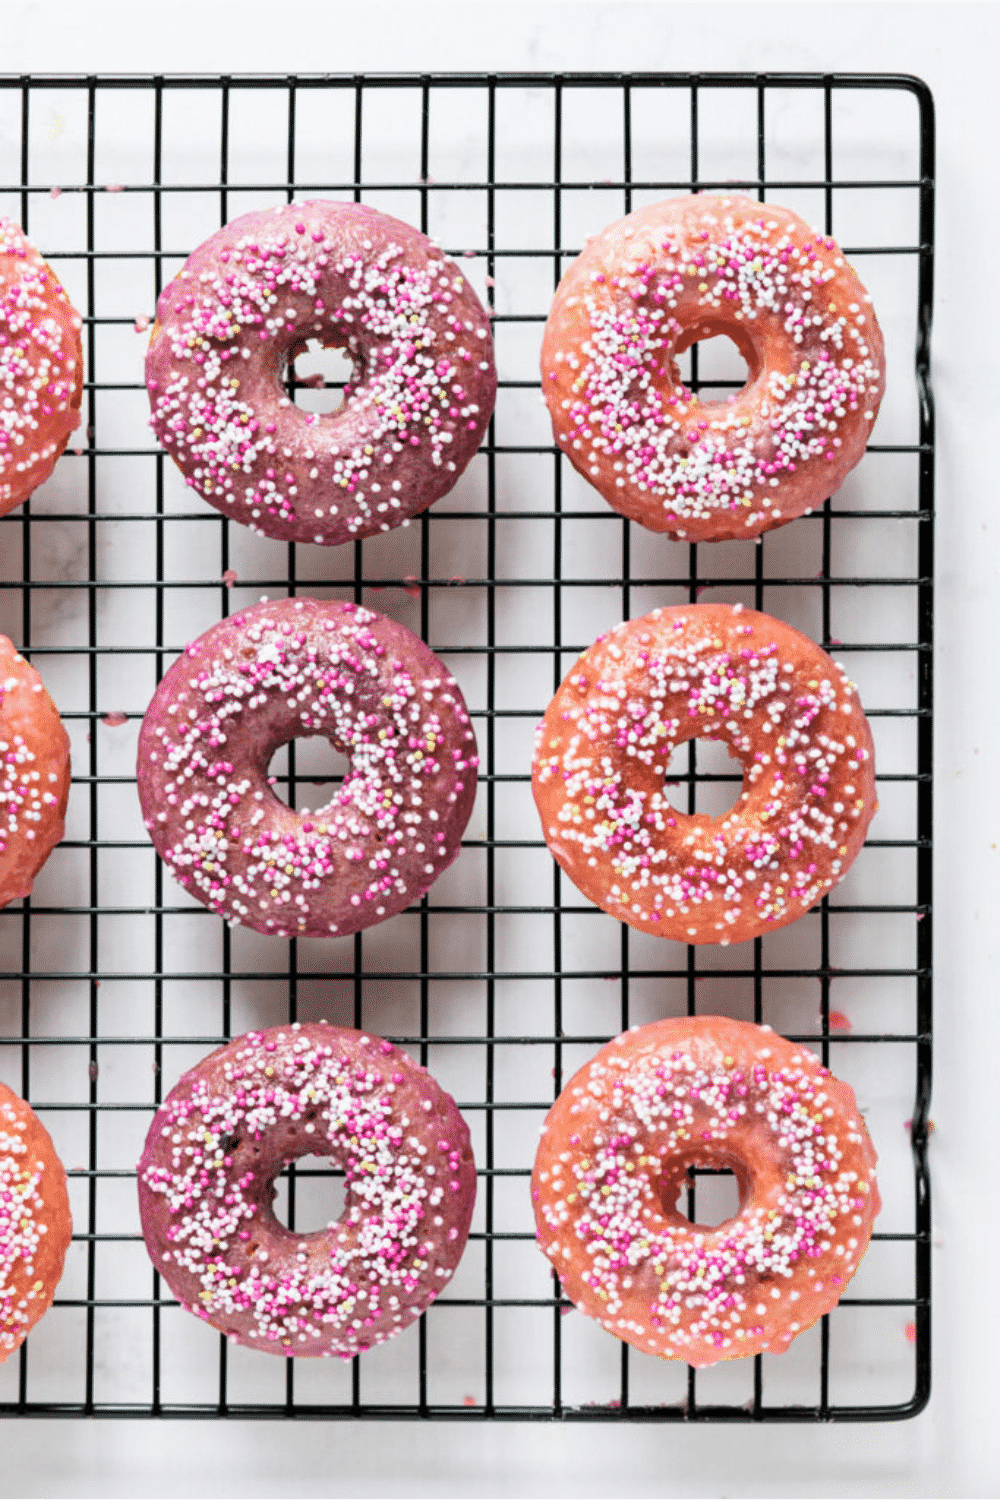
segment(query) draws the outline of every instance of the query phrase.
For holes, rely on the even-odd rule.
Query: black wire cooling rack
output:
[[[0,206],[38,241],[84,314],[85,425],[49,483],[0,531],[0,622],[42,671],[73,735],[74,772],[68,832],[26,901],[0,913],[0,1065],[50,1127],[69,1172],[76,1233],[56,1305],[0,1375],[0,1410],[9,1415],[794,1421],[903,1419],[924,1407],[930,1383],[930,1207],[926,1159],[931,1062],[933,426],[928,349],[932,301],[934,148],[932,96],[920,81],[901,75],[641,74],[0,78]],[[146,431],[141,332],[162,286],[201,238],[239,212],[297,195],[362,198],[419,225],[458,255],[492,308],[501,379],[497,410],[481,453],[455,491],[407,530],[333,551],[254,539],[187,492]],[[855,1086],[880,1150],[884,1211],[864,1266],[837,1310],[784,1354],[694,1371],[637,1355],[573,1313],[533,1241],[527,1182],[540,1118],[571,1072],[618,1030],[658,1015],[715,1011],[765,1021],[810,1046]],[[730,188],[787,204],[842,241],[874,295],[890,348],[890,392],[866,461],[820,512],[753,543],[684,546],[645,534],[606,508],[555,451],[538,395],[537,348],[551,293],[586,234],[662,195]],[[528,793],[532,728],[576,654],[615,620],[707,591],[790,619],[836,653],[858,681],[876,734],[882,814],[850,876],[812,915],[764,940],[717,952],[646,938],[584,904],[545,851]],[[136,729],[156,681],[187,639],[263,592],[356,598],[406,621],[454,667],[472,707],[482,755],[478,803],[460,861],[413,911],[342,943],[281,942],[229,930],[165,879],[139,822],[133,771]],[[321,1017],[388,1035],[412,1049],[458,1098],[475,1134],[480,1194],[470,1245],[454,1282],[417,1327],[352,1364],[248,1356],[181,1311],[150,1267],[138,1229],[133,1171],[153,1109],[181,1072],[221,1040],[257,1025]],[[290,1226],[324,1222],[337,1186],[319,1162],[289,1172],[281,1204]],[[671,772],[689,809],[706,808],[738,778],[695,743]],[[273,769],[293,806],[337,770],[306,741]],[[691,385],[735,389],[742,377],[703,344],[689,353]],[[698,1182],[700,1217],[724,1217],[723,1182]],[[288,378],[297,399],[315,399],[301,367]]]

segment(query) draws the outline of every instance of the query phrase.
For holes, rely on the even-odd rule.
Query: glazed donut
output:
[[[466,1244],[475,1197],[476,1175],[468,1129],[451,1097],[405,1053],[376,1037],[322,1023],[292,1024],[242,1036],[208,1056],[177,1083],[153,1120],[138,1170],[140,1213],[149,1256],[183,1306],[245,1346],[276,1354],[351,1357],[401,1331],[422,1314],[452,1276]],[[309,1153],[329,1157],[345,1172],[347,1197],[342,1217],[320,1232],[295,1234],[275,1219],[275,1179],[286,1164]]]
[[[24,502],[49,476],[74,429],[79,425],[82,383],[81,319],[51,268],[16,223],[0,217],[0,397],[0,515]]]
[[[270,537],[332,545],[390,530],[424,509],[451,489],[477,450],[493,409],[497,382],[488,315],[457,266],[415,228],[361,204],[314,201],[247,213],[217,232],[196,250],[160,296],[145,367],[154,431],[191,486],[221,512]],[[291,403],[280,383],[286,366],[311,340],[348,351],[355,365],[342,408],[331,415],[310,414]]]
[[[652,530],[692,542],[752,537],[821,506],[861,458],[884,391],[884,349],[870,298],[833,240],[815,233],[791,211],[738,196],[694,195],[641,208],[594,237],[560,282],[545,329],[541,361],[543,389],[558,445],[612,507]],[[703,401],[683,386],[675,358],[694,342],[725,334],[735,343],[750,369],[746,386],[727,401]]]
[[[0,849],[0,906],[31,894],[34,878],[64,834],[64,820],[70,785],[69,740],[58,713],[36,670],[18,653],[8,637],[0,636]]]
[[[29,1105],[0,1083],[0,1363],[13,1353],[52,1304],[71,1239],[72,1227],[65,1172],[47,1131]]]
[[[403,625],[354,604],[290,598],[258,604],[220,622],[191,644],[165,674],[145,715],[139,738],[137,777],[143,816],[153,842],[179,884],[228,921],[280,936],[349,934],[393,915],[418,899],[457,856],[476,793],[476,741],[461,691],[440,660]],[[266,777],[273,752],[296,737],[322,735],[351,760],[351,770],[326,807],[294,811],[273,795]]]
[[[617,1037],[577,1073],[557,1099],[545,1121],[531,1181],[538,1240],[576,1306],[615,1336],[645,1352],[699,1366],[767,1351],[778,1353],[837,1303],[867,1248],[881,1204],[874,1174],[877,1157],[849,1086],[832,1077],[812,1053],[759,1026],[718,1017],[659,1020]],[[741,1204],[736,1215],[713,1228],[690,1223],[675,1207],[690,1167],[729,1168],[737,1179]]]
[[[642,930],[688,943],[738,943],[801,917],[842,878],[861,847],[876,807],[873,741],[855,689],[839,666],[812,641],[784,623],[741,606],[699,604],[664,608],[616,627],[584,653],[552,699],[537,733],[532,786],[550,851],[579,889],[604,910]],[[675,747],[695,737],[721,741],[744,768],[743,788],[732,810],[719,818],[681,813],[668,800],[663,780]]]

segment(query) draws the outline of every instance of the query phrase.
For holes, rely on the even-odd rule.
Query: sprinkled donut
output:
[[[8,637],[0,636],[0,849],[0,906],[31,894],[34,877],[64,835],[64,820],[70,785],[69,740],[58,713],[36,670],[18,653]]]
[[[546,325],[542,349],[542,383],[557,442],[575,466],[616,510],[654,531],[691,542],[755,536],[821,506],[861,458],[884,391],[884,348],[870,298],[832,238],[817,234],[791,211],[738,196],[694,195],[641,208],[594,237],[562,278]],[[683,385],[675,358],[694,342],[725,334],[735,343],[749,366],[747,385],[727,401],[702,401]]]
[[[15,222],[0,218],[0,463],[0,515],[24,502],[49,476],[74,429],[79,425],[82,383],[81,319],[51,268]]]
[[[873,741],[856,693],[841,667],[809,639],[782,622],[738,605],[693,605],[657,609],[640,619],[619,625],[586,651],[559,687],[537,732],[532,787],[550,851],[581,891],[604,910],[642,930],[692,944],[741,942],[796,920],[840,880],[861,848],[876,805]],[[731,812],[717,818],[683,814],[667,798],[663,780],[675,747],[697,737],[722,741],[744,769],[743,787]]]
[[[531,1180],[538,1240],[577,1308],[620,1339],[645,1352],[699,1366],[768,1351],[781,1354],[794,1338],[835,1306],[864,1254],[881,1204],[874,1174],[876,1154],[849,1086],[831,1076],[812,1053],[759,1026],[718,1017],[667,1019],[634,1029],[605,1046],[570,1080],[546,1118]],[[731,1169],[739,1188],[738,1214],[713,1228],[692,1224],[675,1207],[690,1167]]]
[[[71,1238],[72,1227],[65,1172],[47,1131],[29,1105],[0,1083],[0,1363],[6,1360],[19,1346],[52,1303]]]
[[[476,793],[476,741],[461,691],[440,660],[410,631],[388,618],[350,603],[292,598],[257,605],[221,621],[189,646],[162,679],[144,718],[138,746],[138,788],[145,824],[157,849],[179,884],[229,922],[280,936],[349,934],[395,914],[419,898],[457,856]],[[351,760],[350,771],[326,807],[294,811],[274,796],[266,777],[273,752],[296,737],[322,735]]]
[[[161,294],[145,366],[154,432],[193,488],[221,512],[271,537],[332,545],[390,530],[417,514],[451,489],[475,453],[492,413],[497,385],[488,316],[458,267],[414,227],[360,204],[316,200],[242,215],[205,241]],[[292,404],[280,383],[286,366],[311,340],[347,351],[355,364],[342,407],[332,415],[309,413]]]
[[[475,1197],[476,1173],[468,1130],[452,1098],[404,1052],[376,1037],[322,1023],[292,1024],[242,1036],[208,1056],[178,1082],[153,1120],[138,1171],[140,1212],[149,1255],[183,1305],[240,1344],[274,1354],[351,1357],[401,1331],[422,1314],[451,1278],[466,1244]],[[275,1179],[286,1164],[308,1154],[330,1157],[345,1172],[347,1195],[342,1217],[317,1233],[295,1234],[275,1219]]]

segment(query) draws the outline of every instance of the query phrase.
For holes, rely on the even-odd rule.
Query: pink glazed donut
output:
[[[246,213],[199,246],[160,297],[145,366],[154,431],[191,486],[220,511],[270,537],[332,545],[390,530],[422,511],[451,489],[475,453],[493,410],[497,383],[488,316],[458,267],[415,228],[361,204],[315,201]],[[285,367],[310,341],[347,350],[355,365],[342,408],[331,414],[308,413],[291,403],[281,384]]]
[[[252,606],[217,624],[191,644],[164,676],[145,716],[139,740],[137,775],[142,814],[154,844],[179,884],[230,923],[281,936],[336,936],[356,932],[400,911],[421,896],[457,856],[476,791],[476,741],[461,691],[440,660],[409,630],[388,618],[350,603],[291,598]],[[297,737],[322,735],[351,760],[351,770],[326,807],[294,811],[274,796],[266,776],[274,751]]]
[[[218,1049],[180,1079],[153,1120],[138,1171],[140,1218],[150,1258],[183,1306],[248,1348],[282,1355],[351,1357],[403,1330],[422,1314],[451,1278],[465,1248],[476,1194],[476,1173],[468,1129],[454,1102],[425,1070],[386,1040],[319,1022],[252,1032]],[[272,1209],[276,1178],[286,1164],[308,1154],[328,1156],[345,1171],[347,1195],[342,1217],[319,1232],[296,1234],[279,1222]]]

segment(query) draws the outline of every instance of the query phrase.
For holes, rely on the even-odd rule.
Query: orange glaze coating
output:
[[[884,344],[868,295],[833,239],[819,235],[791,211],[740,196],[707,194],[669,200],[637,210],[593,238],[560,282],[546,326],[541,355],[542,383],[557,442],[578,469],[616,510],[652,530],[692,541],[751,537],[819,507],[861,458],[884,391]],[[675,358],[694,342],[727,334],[750,367],[746,386],[727,401],[702,401],[683,385]]]
[[[760,935],[802,916],[841,879],[861,847],[876,807],[873,741],[855,689],[839,666],[812,641],[781,621],[735,604],[668,607],[618,626],[586,651],[558,689],[538,730],[533,767],[533,791],[551,853],[582,892],[604,910],[642,930],[689,943],[735,943]],[[668,799],[663,782],[675,747],[696,737],[722,741],[745,769],[742,790],[730,812],[716,819],[679,812]]]
[[[72,1228],[65,1172],[47,1132],[31,1108],[7,1087],[0,1083],[0,1363],[21,1345],[33,1326],[50,1307],[61,1275]]]
[[[0,635],[0,870],[0,907],[31,893],[34,877],[64,834],[64,820],[70,785],[69,741],[57,709],[36,670],[18,653],[9,639]]]
[[[792,1339],[835,1306],[867,1247],[881,1203],[874,1177],[876,1154],[849,1086],[832,1077],[811,1052],[762,1027],[715,1016],[658,1021],[616,1037],[573,1077],[547,1115],[531,1181],[538,1239],[577,1309],[641,1351],[700,1365],[787,1348]],[[740,1189],[739,1213],[713,1228],[690,1224],[674,1207],[692,1166],[732,1170]]]
[[[0,515],[22,503],[50,474],[72,431],[79,425],[82,384],[81,320],[56,276],[18,226],[9,220],[0,219],[0,397]]]

